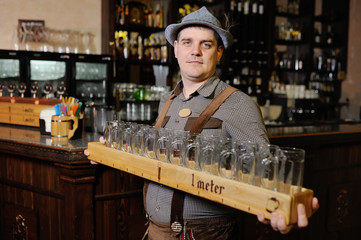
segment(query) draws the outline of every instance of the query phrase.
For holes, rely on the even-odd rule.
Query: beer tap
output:
[[[62,97],[65,93],[66,92],[66,88],[64,84],[62,83],[58,85],[57,88],[57,95],[59,95],[59,98],[62,99]]]
[[[18,86],[18,91],[21,95],[21,98],[24,98],[24,94],[26,90],[27,87],[25,83],[23,82],[21,82]]]
[[[51,84],[49,83],[45,83],[47,84],[44,84],[43,88],[43,92],[46,96],[46,100],[47,99],[49,98],[49,94],[52,92],[53,88]]]
[[[30,87],[30,91],[33,95],[33,98],[36,98],[38,90],[39,90],[39,87],[37,82],[33,82]]]
[[[5,85],[2,83],[0,83],[0,97],[2,97],[2,95],[5,89]]]
[[[14,95],[15,90],[16,88],[15,84],[11,82],[8,86],[7,89],[10,94],[10,97],[13,97]]]

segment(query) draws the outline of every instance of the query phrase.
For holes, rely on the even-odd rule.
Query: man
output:
[[[174,48],[174,53],[179,65],[181,80],[170,94],[163,97],[160,104],[160,115],[156,125],[173,129],[192,129],[192,124],[203,111],[228,85],[219,79],[216,73],[216,65],[221,59],[224,49],[232,44],[233,38],[229,31],[222,28],[220,22],[203,6],[202,8],[184,17],[181,23],[169,25],[165,30],[165,34],[168,41]],[[145,207],[150,220],[149,232],[148,236],[151,240],[188,238],[203,239],[237,239],[234,218],[234,210],[192,195],[185,194],[183,203],[179,206],[183,207],[183,224],[177,228],[172,225],[180,221],[172,221],[173,207],[175,196],[173,189],[151,182],[145,189]],[[243,141],[252,141],[260,143],[268,143],[266,131],[258,106],[250,97],[240,91],[236,91],[230,94],[216,110],[209,121],[202,128],[202,133],[209,134],[220,133],[224,136]],[[284,217],[273,213],[271,219],[271,226],[282,233],[287,233],[291,228],[286,226]],[[305,227],[308,223],[304,211],[304,205],[299,205],[299,227]],[[264,223],[269,223],[260,212],[257,219]],[[313,199],[313,209],[318,207],[317,199]]]
[[[216,76],[216,64],[221,59],[224,49],[232,44],[233,38],[229,31],[222,28],[220,23],[204,6],[202,8],[184,17],[181,23],[169,25],[165,30],[165,34],[168,41],[174,48],[174,53],[179,65],[181,76],[181,80],[173,91],[162,98],[159,109],[160,114],[157,120],[156,126],[175,129],[197,130],[203,134],[220,134],[224,136],[243,141],[251,141],[261,143],[269,143],[262,117],[255,101],[240,91],[228,91],[230,87]],[[149,218],[148,239],[153,240],[188,239],[223,239],[238,239],[235,217],[236,210],[214,202],[209,201],[199,197],[183,193],[155,183],[145,184],[144,192],[145,208]],[[260,212],[257,219],[264,223],[270,223],[274,230],[286,233],[292,228],[286,226],[284,216],[273,213],[269,222]],[[220,105],[214,108],[209,119],[202,124],[198,124],[203,115],[204,110],[211,106],[217,105],[212,101],[222,95],[227,92],[226,96],[220,101]],[[298,207],[298,227],[306,227],[308,223],[303,204]],[[312,204],[315,211],[318,207],[317,198]]]

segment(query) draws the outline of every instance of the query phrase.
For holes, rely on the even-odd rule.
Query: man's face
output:
[[[201,82],[209,79],[215,72],[217,62],[221,59],[223,52],[223,46],[217,47],[217,42],[214,31],[210,29],[196,26],[197,27],[189,27],[180,31],[178,39],[174,43],[174,52],[178,62],[181,72],[182,80],[185,81]]]

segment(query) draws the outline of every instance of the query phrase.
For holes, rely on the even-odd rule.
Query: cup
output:
[[[134,122],[127,122],[125,125],[125,127],[123,133],[123,137],[122,135],[123,142],[122,147],[123,151],[130,153],[134,153],[133,152],[132,146],[133,136],[137,130],[137,124]]]
[[[74,116],[53,115],[52,117],[51,126],[51,136],[52,138],[65,139],[71,139],[73,136],[75,132],[78,127],[78,117]]]
[[[104,129],[104,134],[103,134],[105,141],[106,148],[107,147],[118,149],[118,122],[115,120],[112,121],[106,121],[106,125]]]
[[[222,138],[219,145],[221,149],[220,148],[220,152],[218,162],[218,171],[219,175],[225,178],[231,179],[235,179],[236,177],[236,165],[237,155],[235,147],[235,142],[230,138]]]
[[[219,137],[214,135],[205,135],[201,134],[200,139],[200,143],[199,162],[201,171],[209,173],[214,175],[218,175],[218,162],[216,161],[216,157],[218,153],[218,150],[217,145],[219,142]]]
[[[298,148],[285,147],[281,149],[281,155],[279,164],[278,181],[278,191],[288,194],[294,194],[300,192],[303,184],[304,163],[305,155],[305,150]]]
[[[164,162],[169,162],[169,156],[170,144],[171,130],[166,128],[158,128],[158,137],[156,143],[155,150],[156,148],[156,156],[157,160]]]
[[[140,124],[138,129],[137,129],[133,135],[132,143],[132,147],[133,153],[139,156],[143,156],[144,154],[144,136],[146,132],[148,127],[144,125]]]
[[[170,133],[169,158],[169,162],[176,165],[181,166],[185,165],[184,164],[184,158],[186,150],[186,145],[189,138],[189,131],[179,130],[175,130]]]
[[[200,166],[199,167],[199,163],[200,143],[200,136],[198,135],[199,136],[190,137],[187,142],[186,145],[184,160],[184,164],[187,168],[195,170],[199,170]]]
[[[278,170],[279,164],[279,160],[281,152],[280,148],[276,145],[268,144],[264,144],[259,147],[259,151],[258,156],[256,160],[256,166],[258,175],[255,176],[259,178],[261,187],[275,191],[277,191]]]
[[[240,141],[237,141],[236,144],[237,157],[236,166],[236,180],[237,180],[241,182],[253,185],[254,183],[255,165],[257,144],[248,142],[244,143]]]
[[[126,125],[126,123],[124,121],[118,120],[117,133],[117,140],[118,150],[124,151],[123,146],[123,133],[125,129]]]
[[[144,138],[143,136],[144,144],[144,156],[149,158],[154,159],[156,158],[156,153],[155,155],[156,149],[156,143],[158,139],[158,128],[153,127],[149,127],[144,133]]]

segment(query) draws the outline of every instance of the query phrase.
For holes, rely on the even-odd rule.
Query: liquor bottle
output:
[[[245,0],[243,4],[243,10],[244,8],[243,13],[244,15],[248,15],[250,12],[250,1],[249,0]]]
[[[258,58],[261,62],[262,60],[262,65],[266,66],[268,52],[267,52],[265,44],[265,34],[266,30],[264,12],[264,5],[263,0],[259,0],[258,3],[258,10],[257,25],[257,29],[259,29],[257,32],[257,39],[256,39],[258,47]]]
[[[163,13],[161,9],[160,8],[159,3],[157,3],[156,7],[155,22],[155,27],[162,28],[163,28]]]
[[[239,0],[237,3],[237,9],[238,21],[240,20],[240,16],[244,13],[242,13],[243,9],[243,5],[242,0]]]
[[[320,44],[321,42],[321,34],[319,30],[319,28],[315,28],[315,33],[314,38],[315,36],[315,42],[316,44]]]
[[[155,19],[152,7],[152,6],[149,2],[148,7],[148,15],[147,22],[146,26],[149,27],[154,27],[154,17]]]
[[[330,25],[327,26],[327,31],[326,42],[328,45],[332,45],[334,42],[334,34],[332,28],[332,26]]]
[[[230,13],[232,17],[235,17],[236,15],[236,1],[235,0],[231,0],[230,3]]]
[[[232,84],[233,82],[234,74],[233,69],[232,67],[228,67],[228,68],[225,74],[224,73],[225,77],[224,75],[224,81],[229,84]]]
[[[142,38],[139,34],[137,41],[138,41],[138,48],[137,50],[138,60],[142,60],[143,58],[144,51]]]
[[[120,25],[124,25],[125,23],[125,11],[124,0],[121,0],[120,4],[120,8],[119,11],[120,9],[119,18],[119,23]]]
[[[129,44],[128,33],[126,32],[124,32],[123,36],[124,44],[123,53],[124,59],[128,59],[130,54],[130,48]]]

